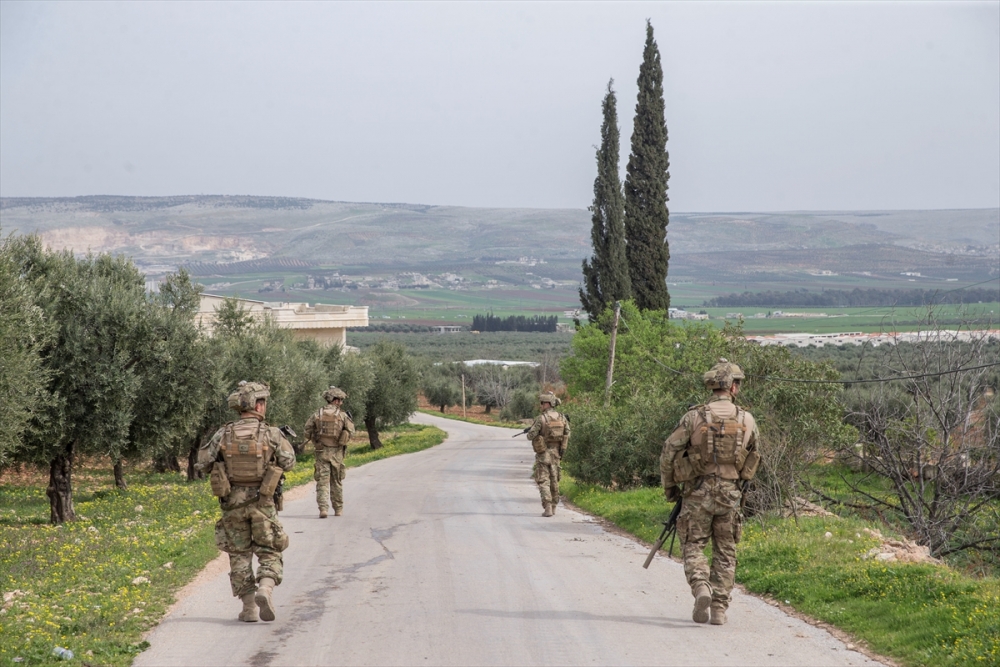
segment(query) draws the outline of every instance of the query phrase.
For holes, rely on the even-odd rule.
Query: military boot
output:
[[[547,503],[544,506],[543,517],[553,517],[553,509],[551,504]]]
[[[709,607],[711,603],[711,588],[707,583],[701,582],[694,588],[695,603],[692,616],[693,621],[697,623],[707,623],[709,620]]]
[[[712,604],[711,609],[711,616],[710,623],[714,625],[723,625],[727,622],[726,609],[720,605]]]
[[[258,615],[254,592],[249,592],[240,597],[243,604],[243,608],[238,617],[239,620],[245,622],[258,622]]]
[[[342,509],[340,508],[336,508],[334,511],[334,515],[337,516],[342,516]]]
[[[324,519],[328,517],[328,513],[326,509],[321,509],[319,513],[319,518]]]
[[[553,502],[551,506],[551,510],[553,516],[554,515],[556,514],[557,503]]]
[[[255,596],[255,601],[260,610],[260,618],[265,621],[271,621],[275,620],[275,609],[271,597],[272,592],[275,582],[272,578],[264,577],[258,582],[258,589]]]

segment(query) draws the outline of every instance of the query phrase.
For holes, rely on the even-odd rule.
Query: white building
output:
[[[238,299],[240,305],[252,315],[261,318],[269,316],[280,326],[291,329],[296,339],[312,339],[324,345],[338,345],[344,348],[347,344],[346,330],[350,328],[365,327],[369,325],[368,307],[317,304],[311,307],[308,303],[276,303],[244,299]],[[216,311],[227,297],[210,294],[202,294],[199,310],[196,316],[196,323],[211,333],[216,321]]]

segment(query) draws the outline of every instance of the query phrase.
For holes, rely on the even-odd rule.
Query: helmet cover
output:
[[[322,394],[327,403],[331,403],[335,399],[347,399],[347,394],[343,390],[335,386],[331,386]]]
[[[235,392],[229,396],[229,407],[238,410],[242,412],[255,410],[257,401],[261,399],[266,399],[270,396],[269,386],[265,383],[241,381],[238,386]]]
[[[703,380],[707,388],[712,390],[727,389],[731,387],[734,381],[745,379],[745,375],[739,366],[730,362],[724,358],[719,358],[719,362],[703,375]]]

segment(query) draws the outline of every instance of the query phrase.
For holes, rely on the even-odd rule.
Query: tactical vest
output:
[[[224,457],[227,476],[231,484],[250,486],[259,485],[263,479],[271,457],[272,448],[267,437],[267,426],[261,421],[254,423],[243,421],[227,423],[220,446],[220,450]]]
[[[703,405],[697,408],[698,421],[691,436],[689,446],[674,457],[674,481],[685,482],[704,476],[715,475],[726,480],[751,479],[756,471],[759,455],[746,449],[746,412],[737,406],[735,417],[722,419],[716,417],[708,407]]]
[[[564,416],[556,412],[550,413],[545,413],[542,418],[542,426],[540,433],[545,443],[547,448],[560,447],[566,432],[566,420]]]
[[[319,444],[325,447],[333,447],[339,445],[339,440],[344,427],[344,417],[343,413],[339,411],[335,412],[322,409],[318,412],[317,419],[317,440]]]

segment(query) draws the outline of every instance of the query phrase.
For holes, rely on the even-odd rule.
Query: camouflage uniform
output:
[[[536,454],[534,477],[539,489],[545,516],[552,516],[560,499],[559,484],[561,474],[560,461],[566,450],[570,434],[569,422],[564,415],[549,407],[536,417],[531,427],[526,434]],[[543,394],[540,398],[551,405],[557,405],[560,400],[551,395]]]
[[[306,438],[314,443],[315,453],[315,461],[316,499],[321,515],[325,515],[331,504],[336,514],[340,515],[343,508],[343,481],[346,475],[344,460],[350,435],[355,432],[354,424],[345,411],[335,404],[331,402],[308,419],[305,429]],[[332,429],[334,433],[324,433]]]
[[[282,552],[288,547],[288,539],[278,519],[272,496],[259,497],[259,486],[233,484],[228,495],[220,499],[222,517],[215,525],[215,540],[218,548],[229,554],[231,591],[235,597],[241,597],[256,590],[256,583],[266,577],[274,580],[275,584],[280,584],[283,576]],[[268,426],[255,416],[238,420],[219,429],[212,438],[199,452],[197,468],[203,470],[211,468],[214,463],[223,461],[221,446],[225,431],[230,427],[260,426],[271,451],[271,460],[267,462],[287,471],[294,467],[296,458],[292,447],[277,428]],[[255,553],[258,559],[258,566],[255,578],[251,560]]]
[[[752,477],[760,458],[756,451],[760,438],[754,417],[734,404],[731,396],[716,393],[706,404],[693,407],[682,418],[677,428],[665,442],[660,459],[661,479],[668,497],[676,493],[678,482],[682,482],[682,505],[677,524],[677,533],[681,541],[686,578],[697,601],[695,616],[696,622],[706,622],[708,601],[705,586],[711,589],[712,624],[723,624],[734,582],[736,563],[736,546],[742,533],[741,480]],[[740,425],[736,432],[737,450],[736,463],[717,463],[717,458],[712,456],[684,472],[677,470],[683,466],[689,466],[697,443],[706,439],[706,426],[711,432],[707,442],[721,443],[727,425],[732,435],[734,422]],[[712,543],[712,561],[710,567],[704,552],[710,539]],[[709,451],[723,447],[710,444]]]

